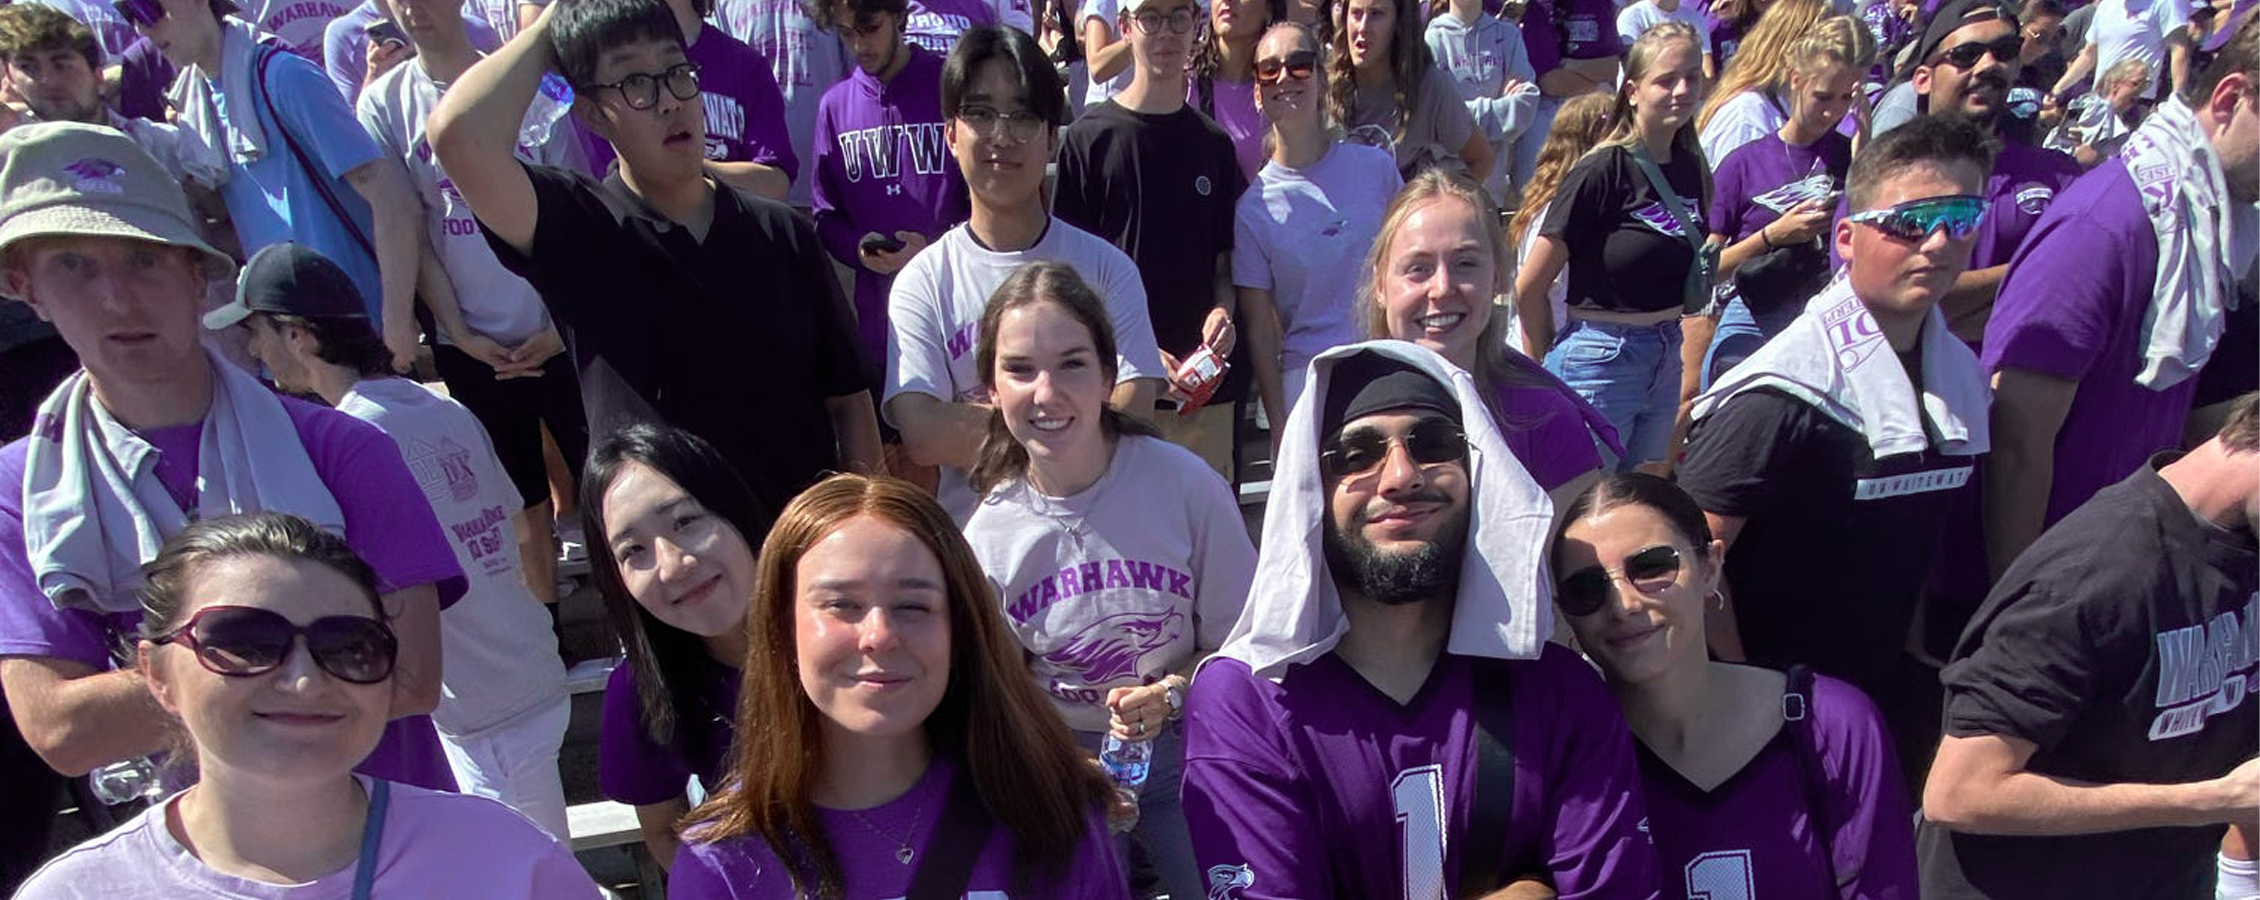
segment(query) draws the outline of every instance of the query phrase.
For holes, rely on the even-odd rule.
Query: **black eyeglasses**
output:
[[[1446,420],[1432,418],[1416,422],[1402,438],[1390,437],[1374,427],[1347,430],[1329,447],[1322,450],[1320,460],[1325,475],[1332,480],[1367,474],[1385,464],[1391,444],[1401,443],[1414,463],[1422,466],[1465,460],[1467,453],[1467,437],[1460,427]]]
[[[1280,59],[1260,60],[1254,66],[1254,76],[1258,82],[1265,84],[1275,84],[1290,80],[1302,81],[1314,77],[1317,61],[1317,53],[1306,50],[1297,50]]]
[[[616,89],[630,109],[648,110],[658,103],[660,86],[664,83],[669,94],[678,100],[689,100],[700,95],[699,66],[695,63],[686,61],[675,65],[658,74],[644,73],[631,74],[613,83],[589,85],[587,90]]]
[[[2023,39],[2015,34],[1987,42],[1966,42],[1942,51],[1938,58],[1960,69],[1971,69],[1989,52],[1996,61],[2006,63],[2015,60],[2022,51]]]
[[[1145,11],[1135,14],[1131,18],[1141,32],[1149,35],[1159,33],[1165,21],[1170,32],[1181,34],[1190,32],[1196,21],[1196,15],[1193,9],[1181,7],[1166,15],[1150,11]]]
[[[1004,113],[985,106],[969,106],[960,109],[956,117],[979,136],[993,140],[1002,135],[1023,142],[1033,140],[1046,123],[1042,117],[1027,111]]]
[[[1613,572],[1599,565],[1584,568],[1559,580],[1555,599],[1564,613],[1573,616],[1585,616],[1599,611],[1610,596],[1613,583],[1619,577],[1642,595],[1655,596],[1675,585],[1682,565],[1681,551],[1670,545],[1656,545],[1627,556],[1620,572]]]
[[[123,18],[131,24],[145,28],[153,27],[168,15],[157,0],[113,0],[112,7]]]
[[[226,677],[254,677],[279,668],[301,636],[309,654],[319,668],[342,681],[364,685],[382,682],[392,674],[397,656],[397,641],[392,631],[380,620],[362,616],[328,616],[301,627],[275,611],[251,607],[216,605],[198,611],[176,631],[151,639],[155,644],[178,643],[190,649],[205,669]]]

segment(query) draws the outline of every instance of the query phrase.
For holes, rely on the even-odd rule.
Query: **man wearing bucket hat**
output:
[[[1287,418],[1252,593],[1225,645],[1197,672],[1187,704],[1183,802],[1197,854],[1216,900],[1487,897],[1507,879],[1539,874],[1564,897],[1654,898],[1657,879],[1629,730],[1592,668],[1547,638],[1553,621],[1544,555],[1553,511],[1546,494],[1510,452],[1473,379],[1430,350],[1403,341],[1376,341],[1329,350],[1312,361],[1309,386]]]
[[[361,770],[383,778],[446,790],[453,784],[427,714],[440,700],[439,608],[462,594],[463,577],[428,506],[399,502],[418,490],[389,438],[346,415],[278,396],[201,345],[197,316],[208,278],[227,276],[233,264],[195,236],[180,189],[134,141],[111,129],[72,123],[41,123],[0,134],[0,268],[6,291],[56,327],[85,365],[45,400],[31,436],[0,448],[0,680],[24,737],[52,767],[68,775],[159,752],[168,744],[167,718],[131,668],[121,668],[111,651],[139,629],[140,565],[191,519],[262,510],[291,511],[339,532],[377,571],[402,654],[393,697],[394,722]]]

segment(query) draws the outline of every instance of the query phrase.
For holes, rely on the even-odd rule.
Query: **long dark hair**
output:
[[[1434,61],[1424,37],[1425,23],[1420,13],[1423,7],[1417,0],[1389,0],[1395,19],[1392,30],[1389,68],[1393,76],[1396,119],[1391,138],[1401,140],[1413,110],[1419,109]],[[1347,128],[1359,119],[1355,106],[1358,88],[1355,63],[1350,50],[1346,17],[1348,0],[1335,0],[1341,5],[1345,23],[1331,34],[1327,65],[1328,95],[1339,118]]]
[[[700,637],[660,621],[631,596],[604,537],[605,494],[627,464],[640,464],[671,480],[696,501],[739,532],[749,548],[758,546],[774,521],[741,477],[713,446],[697,436],[670,426],[640,423],[623,426],[601,437],[589,453],[581,482],[580,510],[590,546],[591,574],[603,597],[609,621],[626,649],[626,659],[636,679],[643,731],[655,744],[673,744],[679,730],[692,742],[704,741],[716,715],[727,717],[732,710],[715,708],[705,693],[696,663],[708,654]]]
[[[1111,386],[1119,374],[1116,337],[1102,300],[1071,266],[1054,262],[1033,262],[1016,269],[992,294],[980,320],[976,359],[981,384],[992,393],[995,388],[996,340],[1002,317],[1007,311],[1049,302],[1060,307],[1088,330],[1104,381]],[[1026,472],[1030,459],[1024,447],[1009,433],[1002,410],[992,410],[976,463],[969,473],[969,480],[976,493],[985,495],[992,487]],[[1110,441],[1124,434],[1155,435],[1159,433],[1144,420],[1131,417],[1108,405],[1103,406],[1098,420],[1103,433]]]
[[[723,789],[687,817],[686,835],[704,843],[757,835],[783,860],[800,896],[829,900],[843,895],[844,871],[816,820],[812,791],[826,775],[822,715],[800,686],[794,625],[798,563],[811,547],[854,517],[869,516],[915,536],[940,561],[946,593],[951,655],[947,691],[922,728],[936,755],[957,759],[960,778],[971,778],[986,811],[1013,838],[1015,883],[1042,885],[1063,873],[1085,841],[1105,837],[1091,833],[1092,816],[1112,795],[1112,787],[1076,746],[1063,719],[1028,675],[1021,650],[971,549],[947,513],[923,490],[895,479],[841,473],[816,484],[789,503],[761,550],[754,605],[747,621],[749,647],[736,735],[739,747]]]
[[[1204,16],[1199,33],[1199,41],[1192,67],[1191,74],[1198,107],[1204,115],[1215,117],[1214,81],[1222,65],[1221,41],[1214,32],[1213,3],[1209,14]],[[1272,24],[1281,21],[1285,12],[1285,0],[1260,0],[1258,4],[1265,11],[1265,20],[1257,30],[1255,40],[1249,44],[1252,57],[1254,44],[1260,43]]]

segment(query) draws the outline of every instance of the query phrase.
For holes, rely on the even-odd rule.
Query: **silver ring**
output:
[[[1144,722],[1141,721],[1134,723],[1134,734],[1143,735],[1147,730]]]

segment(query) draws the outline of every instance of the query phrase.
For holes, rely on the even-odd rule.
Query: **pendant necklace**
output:
[[[898,839],[877,827],[859,810],[847,810],[851,815],[868,830],[885,840],[895,842],[897,846],[894,856],[903,866],[911,865],[916,855],[908,840],[915,834],[929,796],[921,799],[910,820],[910,825],[902,838]]]

